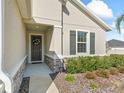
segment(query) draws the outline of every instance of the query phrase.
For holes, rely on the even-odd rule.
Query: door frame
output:
[[[29,33],[29,58],[28,56],[29,63],[38,62],[40,61],[31,61],[31,37],[32,35],[36,35],[41,36],[42,41],[41,45],[42,44],[41,48],[42,46],[42,52],[41,52],[42,54],[42,58],[41,62],[44,62],[44,34],[31,33]]]

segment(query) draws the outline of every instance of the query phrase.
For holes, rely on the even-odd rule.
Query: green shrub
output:
[[[75,78],[74,75],[70,74],[66,74],[68,75],[65,75],[64,79],[69,82],[74,83],[75,82]]]
[[[66,71],[67,69],[67,72],[72,74],[81,72],[82,70],[82,66],[80,65],[82,65],[79,60],[74,59],[70,59],[69,61],[68,59],[68,63],[66,69],[67,67]]]
[[[72,73],[70,74],[79,73],[83,73],[88,71],[92,71],[91,72],[95,70],[102,69],[108,69],[112,67],[117,67],[124,66],[124,56],[122,55],[111,55],[109,56],[105,56],[101,57],[97,56],[91,57],[84,57],[72,58],[67,61],[66,69],[67,73]]]
[[[112,67],[117,67],[124,66],[124,55],[110,55],[111,60],[112,64]]]

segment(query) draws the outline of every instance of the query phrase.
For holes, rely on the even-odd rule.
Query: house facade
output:
[[[117,54],[124,55],[124,41],[113,39],[108,41],[107,42],[107,54],[109,55],[113,54]]]
[[[45,62],[49,65],[52,70],[56,72],[55,68],[59,68],[59,64],[56,64],[60,62],[61,62],[63,58],[83,56],[98,55],[105,55],[106,53],[106,46],[105,35],[106,31],[110,31],[112,29],[111,28],[95,15],[82,3],[78,0],[1,0],[1,8],[2,6],[1,13],[1,17],[2,23],[1,21],[0,44],[1,53],[0,56],[0,74],[0,78],[3,82],[5,86],[5,89],[6,93],[17,93],[17,92],[19,88],[23,77],[23,73],[26,65],[26,63],[30,63]]]

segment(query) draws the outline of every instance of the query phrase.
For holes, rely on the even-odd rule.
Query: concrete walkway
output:
[[[49,67],[44,63],[40,64],[28,64],[28,65],[24,74],[24,77],[30,77],[29,89],[29,93],[59,93],[59,92],[56,86],[52,80],[49,74],[53,72],[49,69]]]

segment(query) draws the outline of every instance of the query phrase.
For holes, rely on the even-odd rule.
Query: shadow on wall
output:
[[[53,34],[53,29],[52,27],[51,31],[47,31],[45,35],[46,39],[45,44],[46,42],[46,46],[47,46],[45,50],[46,50],[46,53],[50,51],[51,50],[52,50],[53,45],[51,44],[53,44],[52,40]]]

